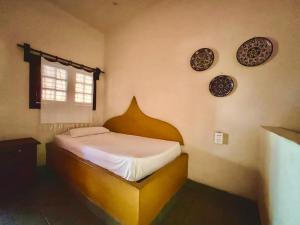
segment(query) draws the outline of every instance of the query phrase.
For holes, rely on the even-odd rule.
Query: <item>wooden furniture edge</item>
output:
[[[139,208],[139,225],[147,225],[155,219],[158,214],[165,205],[176,193],[182,186],[186,182],[188,173],[188,155],[185,153],[183,153],[172,162],[168,164],[153,174],[147,179],[142,183],[142,188],[140,189]]]
[[[33,138],[29,137],[27,138],[20,138],[16,139],[2,140],[1,139],[0,144],[1,148],[3,145],[3,147],[8,146],[15,145],[15,146],[23,144],[23,145],[26,144],[31,144],[36,145],[41,144],[40,142]]]
[[[174,160],[156,172],[140,182],[130,182],[114,174],[107,170],[81,158],[66,150],[57,146],[53,143],[46,144],[47,156],[47,166],[51,167],[56,173],[62,177],[67,184],[73,188],[94,204],[102,208],[108,214],[122,224],[127,225],[147,225],[152,221],[167,202],[177,191],[187,179],[187,172],[188,156],[185,152],[179,156]]]

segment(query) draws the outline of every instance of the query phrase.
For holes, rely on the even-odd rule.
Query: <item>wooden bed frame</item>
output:
[[[177,192],[187,179],[188,155],[184,153],[162,168],[146,178],[138,182],[130,182],[118,176],[103,168],[81,158],[68,151],[57,146],[53,143],[46,144],[47,154],[47,165],[51,168],[73,188],[78,191],[89,200],[101,208],[121,224],[126,225],[149,225],[172,196]],[[161,139],[177,141],[183,144],[182,137],[176,128],[165,122],[149,117],[142,113],[138,106],[135,97],[126,113],[121,116],[110,119],[103,125],[112,131],[117,132]],[[125,128],[123,126],[128,123],[129,127]],[[149,127],[146,129],[143,124]]]

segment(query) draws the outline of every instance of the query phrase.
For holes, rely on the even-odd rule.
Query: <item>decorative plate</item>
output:
[[[216,96],[217,97],[222,97],[226,96],[230,94],[234,88],[234,83],[233,79],[229,76],[225,75],[220,75],[212,79],[209,85],[209,89],[212,95]]]
[[[268,39],[264,37],[255,37],[251,39],[250,39],[245,42],[238,48],[237,52],[236,57],[239,63],[245,66],[256,66],[261,64],[268,60],[272,54],[273,50],[273,46],[272,42]]]
[[[190,60],[190,64],[193,69],[197,71],[203,71],[209,68],[212,64],[214,60],[214,54],[212,50],[208,48],[202,48],[198,50],[192,55],[192,56]]]

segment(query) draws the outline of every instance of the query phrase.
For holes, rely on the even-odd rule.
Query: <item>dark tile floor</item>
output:
[[[40,178],[36,185],[27,192],[20,195],[10,196],[8,200],[0,200],[0,225],[117,225],[118,223],[113,220],[99,209],[72,192],[52,174],[48,170],[43,170],[40,174]],[[253,202],[238,197],[191,181],[188,181],[183,187],[161,212],[151,225],[260,225],[256,206]]]

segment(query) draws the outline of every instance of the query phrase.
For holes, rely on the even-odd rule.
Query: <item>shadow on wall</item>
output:
[[[282,115],[282,117],[283,119],[281,124],[280,127],[288,127],[290,130],[295,131],[299,133],[300,131],[300,121],[298,118],[300,114],[300,104],[298,100],[299,99],[295,99],[293,103],[293,107],[288,111]],[[298,121],[298,123],[295,123],[295,121]],[[300,92],[300,87],[299,90]]]
[[[198,182],[211,186],[217,187],[222,190],[242,196],[252,200],[256,201],[257,197],[257,180],[258,172],[254,169],[246,167],[242,165],[238,164],[217,156],[208,153],[204,151],[192,149],[187,145],[184,150],[190,154],[189,161],[189,178]]]
[[[271,37],[267,37],[270,41],[271,39],[271,41],[273,45],[273,51],[271,57],[264,63],[267,63],[272,60],[276,57],[279,51],[279,46],[278,41]]]
[[[269,198],[265,190],[264,191],[265,186],[264,177],[261,173],[258,173],[258,178],[257,176],[258,183],[258,206],[261,222],[264,225],[271,225],[270,217],[269,216],[267,212],[268,210],[267,202],[269,201]],[[264,199],[263,203],[261,200],[260,200],[259,199]]]

